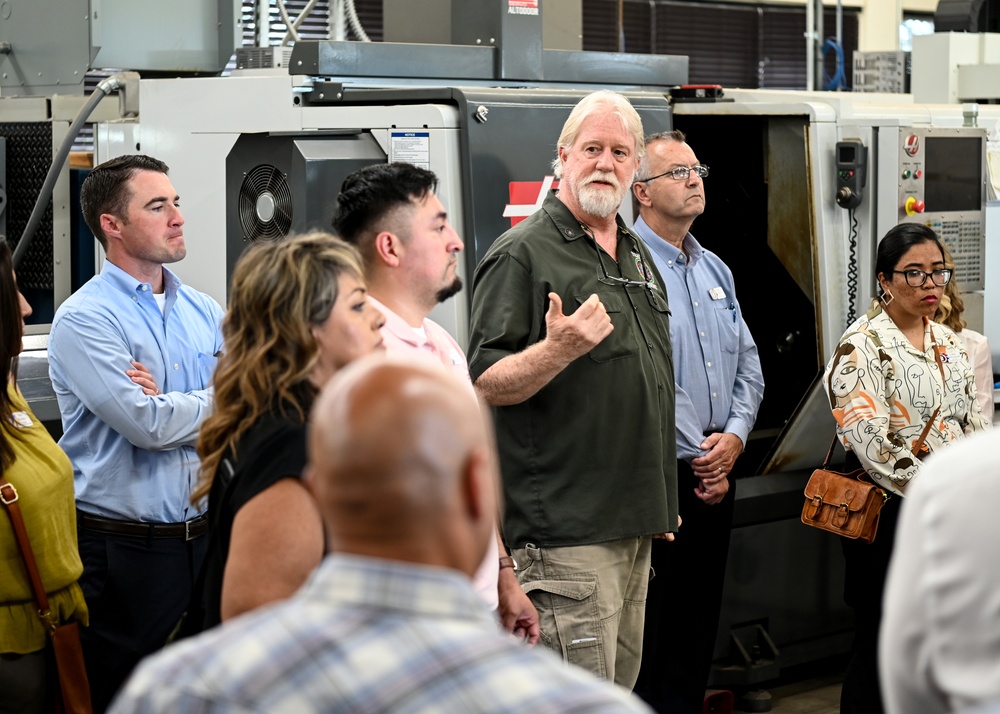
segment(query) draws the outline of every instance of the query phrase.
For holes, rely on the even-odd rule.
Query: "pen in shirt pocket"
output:
[[[733,321],[735,324],[737,317],[736,312],[736,308],[735,304],[731,301],[729,308],[732,312],[733,317]]]

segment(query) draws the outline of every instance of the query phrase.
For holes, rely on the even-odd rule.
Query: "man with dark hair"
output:
[[[187,255],[179,199],[167,175],[167,165],[150,157],[128,155],[97,166],[83,184],[80,198],[86,220],[107,254],[101,271],[61,305],[53,321],[49,345],[50,374],[61,412],[64,435],[59,442],[74,464],[79,543],[84,569],[80,582],[90,609],[90,626],[81,633],[95,710],[103,711],[139,659],[162,646],[186,607],[205,551],[207,524],[202,505],[189,503],[199,466],[195,445],[198,429],[211,407],[210,381],[222,340],[220,328],[222,309],[213,299],[184,285],[164,264],[180,261]]]
[[[387,319],[381,329],[387,353],[410,359],[417,354],[441,365],[471,387],[466,358],[460,346],[446,330],[428,317],[434,306],[458,293],[463,284],[457,273],[459,252],[464,248],[463,242],[448,220],[447,212],[436,194],[437,178],[433,172],[407,163],[372,165],[355,171],[343,181],[333,225],[337,234],[358,247],[364,261],[370,300]],[[533,643],[539,635],[536,611],[516,580],[510,557],[500,557],[500,542],[492,543],[475,580],[476,588],[490,607],[497,609],[505,627]]]
[[[757,348],[739,309],[732,273],[717,255],[701,247],[689,230],[705,207],[704,179],[709,175],[679,130],[646,137],[646,153],[632,188],[641,210],[633,229],[648,246],[670,296],[673,315],[670,326],[676,384],[676,435],[679,503],[684,523],[674,544],[653,544],[652,563],[656,576],[649,584],[642,666],[636,691],[659,712],[700,714],[709,677],[719,620],[735,498],[735,480],[730,477],[755,421],[764,386]]]
[[[382,357],[365,357],[337,373],[318,398],[309,423],[307,480],[325,523],[331,551],[301,591],[286,601],[261,609],[171,647],[142,664],[115,705],[114,712],[319,712],[345,714],[352,712],[488,712],[516,714],[539,712],[647,712],[641,701],[578,670],[566,666],[544,649],[521,647],[496,625],[469,582],[493,538],[498,501],[491,421],[462,381],[431,364],[405,364]]]

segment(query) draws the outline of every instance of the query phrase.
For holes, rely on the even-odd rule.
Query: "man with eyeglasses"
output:
[[[546,197],[540,209],[497,239],[477,269],[474,280],[470,345],[470,371],[477,389],[495,410],[505,501],[504,538],[518,565],[520,580],[539,613],[542,641],[566,659],[630,690],[638,673],[652,537],[670,538],[678,525],[674,428],[674,383],[666,296],[647,247],[626,227],[617,212],[631,184],[643,152],[642,120],[624,96],[601,90],[582,99],[570,113],[558,142],[554,166],[561,188]]]
[[[680,511],[685,523],[674,544],[653,544],[652,563],[655,574],[648,591],[642,666],[635,691],[660,712],[701,713],[716,639],[735,498],[735,480],[730,476],[755,421],[764,387],[757,347],[739,310],[732,273],[717,255],[703,248],[689,231],[694,221],[705,210],[705,181],[710,169],[700,163],[680,130],[646,137],[646,152],[633,187],[641,215],[633,228],[650,249],[671,300],[673,315],[670,326],[676,381],[677,464]]]

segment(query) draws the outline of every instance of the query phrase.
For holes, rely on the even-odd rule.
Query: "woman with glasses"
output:
[[[875,270],[880,292],[867,313],[850,325],[838,344],[824,376],[837,424],[837,432],[851,459],[858,461],[875,483],[891,494],[881,513],[877,536],[873,544],[841,539],[846,561],[845,602],[855,610],[856,630],[853,653],[842,688],[841,711],[845,714],[882,711],[877,659],[877,636],[881,618],[883,587],[892,550],[899,507],[909,482],[920,475],[922,458],[988,425],[977,400],[975,379],[965,346],[952,330],[933,321],[953,272],[946,262],[943,247],[934,231],[924,225],[902,224],[892,228],[878,245]],[[915,452],[914,447],[927,423],[931,423],[922,448]]]

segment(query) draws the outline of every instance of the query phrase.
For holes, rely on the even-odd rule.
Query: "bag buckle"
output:
[[[849,503],[841,503],[837,508],[833,518],[833,524],[838,527],[842,528],[846,525],[849,519]]]
[[[0,486],[0,501],[5,505],[9,505],[18,501],[19,497],[16,488],[8,482]],[[9,488],[13,495],[9,498],[5,493],[5,489]]]
[[[38,615],[42,621],[43,625],[50,634],[56,630],[58,625],[58,621],[55,615],[49,608],[45,610],[39,610]]]

